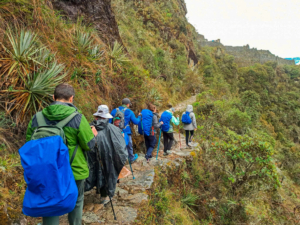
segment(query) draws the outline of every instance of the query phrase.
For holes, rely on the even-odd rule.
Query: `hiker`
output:
[[[28,126],[26,137],[27,144],[35,143],[31,140],[36,134],[35,130],[39,131],[40,127],[44,125],[55,125],[59,126],[60,122],[74,114],[75,116],[64,126],[62,126],[66,138],[66,142],[69,157],[67,163],[71,164],[72,171],[70,170],[73,179],[75,178],[76,184],[74,184],[76,189],[76,197],[72,199],[76,200],[75,208],[68,213],[68,220],[70,225],[81,225],[84,196],[84,186],[85,180],[89,175],[88,165],[85,156],[85,151],[88,151],[94,148],[95,144],[95,137],[97,134],[95,127],[91,128],[84,115],[78,112],[77,108],[73,104],[75,93],[74,88],[70,85],[65,83],[56,86],[53,97],[54,101],[51,105],[43,109],[41,113],[34,115]],[[52,176],[56,169],[63,168],[67,165],[58,165],[62,162],[62,152],[59,152],[61,158],[58,158],[57,164],[58,168],[50,167],[46,168],[47,164],[40,164],[38,173],[43,173],[41,180],[34,181],[39,185],[36,186],[35,193],[31,190],[29,190],[28,195],[32,194],[33,198],[28,200],[29,202],[25,202],[27,192],[25,195],[23,206],[32,204],[41,198],[44,202],[36,205],[39,207],[44,204],[48,207],[43,213],[48,215],[52,213],[46,210],[50,210],[48,205],[53,200],[65,192],[55,192],[43,191],[50,186],[54,186],[55,188],[59,188],[65,185],[67,180],[64,176],[66,172],[60,177],[56,177]],[[59,225],[59,216],[53,216],[45,217],[43,216],[43,225]],[[38,160],[48,160],[51,167],[53,163],[49,158],[45,158],[50,154],[45,150],[54,151],[55,143],[53,143],[49,149],[45,149]],[[58,210],[61,204],[59,204],[50,209],[54,210]],[[25,160],[26,158],[20,149],[21,159]],[[37,212],[37,208],[33,208],[31,212]],[[44,139],[46,141],[51,139],[46,137],[38,140]],[[67,186],[66,192],[71,188],[71,186]],[[44,131],[51,128],[43,127]],[[44,185],[41,181],[45,181],[46,186],[41,186]],[[28,168],[24,169],[24,176]],[[49,170],[42,171],[44,167]],[[38,179],[39,174],[34,178]],[[31,211],[27,208],[23,208],[24,213],[24,209]],[[26,164],[22,164],[23,168]],[[47,147],[46,145],[40,145],[42,146]],[[36,170],[38,168],[32,168]],[[28,185],[28,187],[33,184]]]
[[[98,133],[96,137],[96,146],[93,150],[88,153],[88,157],[90,168],[90,175],[86,182],[85,191],[89,191],[96,186],[97,194],[101,194],[101,198],[100,203],[105,205],[109,202],[108,195],[111,199],[114,195],[118,178],[119,175],[128,158],[125,141],[121,130],[117,127],[109,123],[109,119],[112,119],[113,117],[109,112],[109,108],[105,105],[100,105],[96,113],[94,113],[94,120],[91,124],[91,126],[95,127]]]
[[[191,148],[192,147],[188,144],[192,142],[192,138],[194,135],[194,131],[198,130],[197,129],[197,124],[195,115],[193,111],[193,107],[192,105],[188,105],[186,110],[187,111],[182,114],[182,122],[184,125],[183,129],[184,128],[186,135],[186,144],[187,148]],[[190,134],[190,138],[189,136]]]
[[[174,130],[173,129],[173,125],[178,126],[180,122],[178,114],[176,117],[172,115],[175,113],[175,108],[171,108],[171,109],[164,111],[159,121],[162,122],[163,122],[162,129],[164,141],[164,156],[166,156],[170,154],[170,151],[174,140],[174,136],[173,134]]]
[[[111,114],[114,118],[112,119],[110,119],[110,123],[114,123],[115,116],[116,115],[120,113],[122,113],[124,116],[124,129],[122,126],[123,131],[125,135],[128,135],[128,141],[127,148],[130,162],[132,163],[136,162],[137,158],[138,158],[138,154],[133,154],[133,150],[132,135],[131,137],[132,133],[130,126],[130,122],[131,122],[136,125],[139,123],[141,118],[140,115],[136,118],[133,111],[128,108],[132,105],[129,99],[128,98],[124,98],[122,101],[122,106],[119,107],[113,110],[112,110]]]
[[[139,133],[143,135],[144,135],[144,137],[146,148],[147,153],[146,151],[145,157],[147,161],[148,163],[152,157],[152,153],[154,149],[157,142],[156,135],[155,136],[156,130],[157,129],[158,129],[163,125],[163,121],[159,122],[158,119],[158,115],[156,112],[156,106],[152,104],[149,104],[147,109],[142,110],[141,115],[142,113],[142,119],[140,123],[139,124]]]

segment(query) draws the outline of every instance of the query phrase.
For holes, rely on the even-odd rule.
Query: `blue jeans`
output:
[[[127,146],[126,145],[128,153],[128,158],[129,156],[130,161],[134,160],[133,147],[132,138],[131,134],[129,135],[128,133],[129,142]]]
[[[149,135],[151,136],[148,136],[144,135],[146,147],[147,149],[146,159],[150,158],[152,157],[152,153],[154,149],[157,142],[156,136],[155,135],[153,136]]]

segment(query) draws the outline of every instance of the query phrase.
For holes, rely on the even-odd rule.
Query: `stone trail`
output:
[[[119,180],[121,181],[117,185],[115,196],[113,198],[113,203],[117,218],[115,222],[113,215],[110,202],[104,206],[100,202],[100,195],[97,195],[95,189],[85,193],[85,201],[83,213],[83,224],[89,225],[104,224],[132,224],[137,217],[140,204],[144,201],[148,201],[148,196],[146,190],[150,189],[154,181],[155,174],[154,170],[155,166],[180,166],[186,157],[190,157],[192,152],[201,150],[197,143],[191,143],[192,149],[187,149],[186,147],[184,134],[180,134],[180,140],[178,133],[174,133],[175,141],[171,150],[171,154],[167,156],[163,156],[163,145],[162,140],[159,149],[158,160],[156,160],[157,148],[153,152],[153,157],[149,164],[144,158],[144,154],[140,154],[137,162],[132,165],[135,178],[133,181],[132,175]],[[181,111],[185,109],[187,105],[196,101],[196,97],[194,96],[176,106],[177,110]],[[62,216],[61,221],[61,225],[68,225],[67,216]],[[181,150],[179,143],[181,139]],[[130,169],[129,165],[125,166]]]

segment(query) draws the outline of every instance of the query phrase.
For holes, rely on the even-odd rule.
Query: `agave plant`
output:
[[[91,35],[91,33],[85,33],[78,30],[77,32],[76,30],[76,42],[78,50],[80,53],[87,52],[88,52],[93,41],[93,39]]]
[[[121,66],[125,64],[125,63],[130,61],[127,57],[125,52],[124,54],[124,47],[117,41],[115,41],[114,44],[113,48],[109,48],[112,49],[108,52],[108,56],[110,60],[110,64],[111,70],[114,67],[121,69]]]
[[[19,35],[19,33],[13,34],[10,28],[6,33],[9,41],[10,46],[9,48],[2,45],[2,46],[8,54],[9,58],[1,58],[0,61],[4,63],[0,76],[7,80],[9,77],[13,81],[13,85],[17,84],[21,78],[23,85],[24,81],[23,75],[29,73],[34,68],[32,67],[44,66],[44,60],[49,56],[49,52],[44,51],[45,47],[39,44],[37,40],[37,35],[30,31],[21,30]]]
[[[38,111],[47,104],[51,101],[51,97],[53,93],[55,88],[64,78],[66,74],[61,74],[64,67],[60,64],[55,62],[50,65],[48,69],[44,68],[32,73],[27,75],[27,79],[23,81],[26,83],[24,86],[13,90],[5,90],[0,92],[4,92],[9,93],[12,100],[8,104],[12,106],[8,110],[9,114],[16,109],[18,115],[17,122],[19,122],[25,119],[26,115],[30,116]]]
[[[89,49],[88,52],[89,59],[92,61],[100,61],[102,58],[104,54],[104,52],[105,51],[101,50],[102,46],[97,46],[99,45],[95,46]]]
[[[149,92],[147,96],[149,100],[149,101],[158,106],[162,105],[161,104],[162,99],[163,100],[160,94],[156,88],[152,88]]]

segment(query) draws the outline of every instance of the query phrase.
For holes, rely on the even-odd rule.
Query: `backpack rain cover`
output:
[[[142,118],[138,125],[138,130],[139,134],[143,135],[143,133],[147,136],[149,136],[151,131],[153,116],[153,112],[151,110],[147,109],[143,109],[141,112],[142,116]]]

